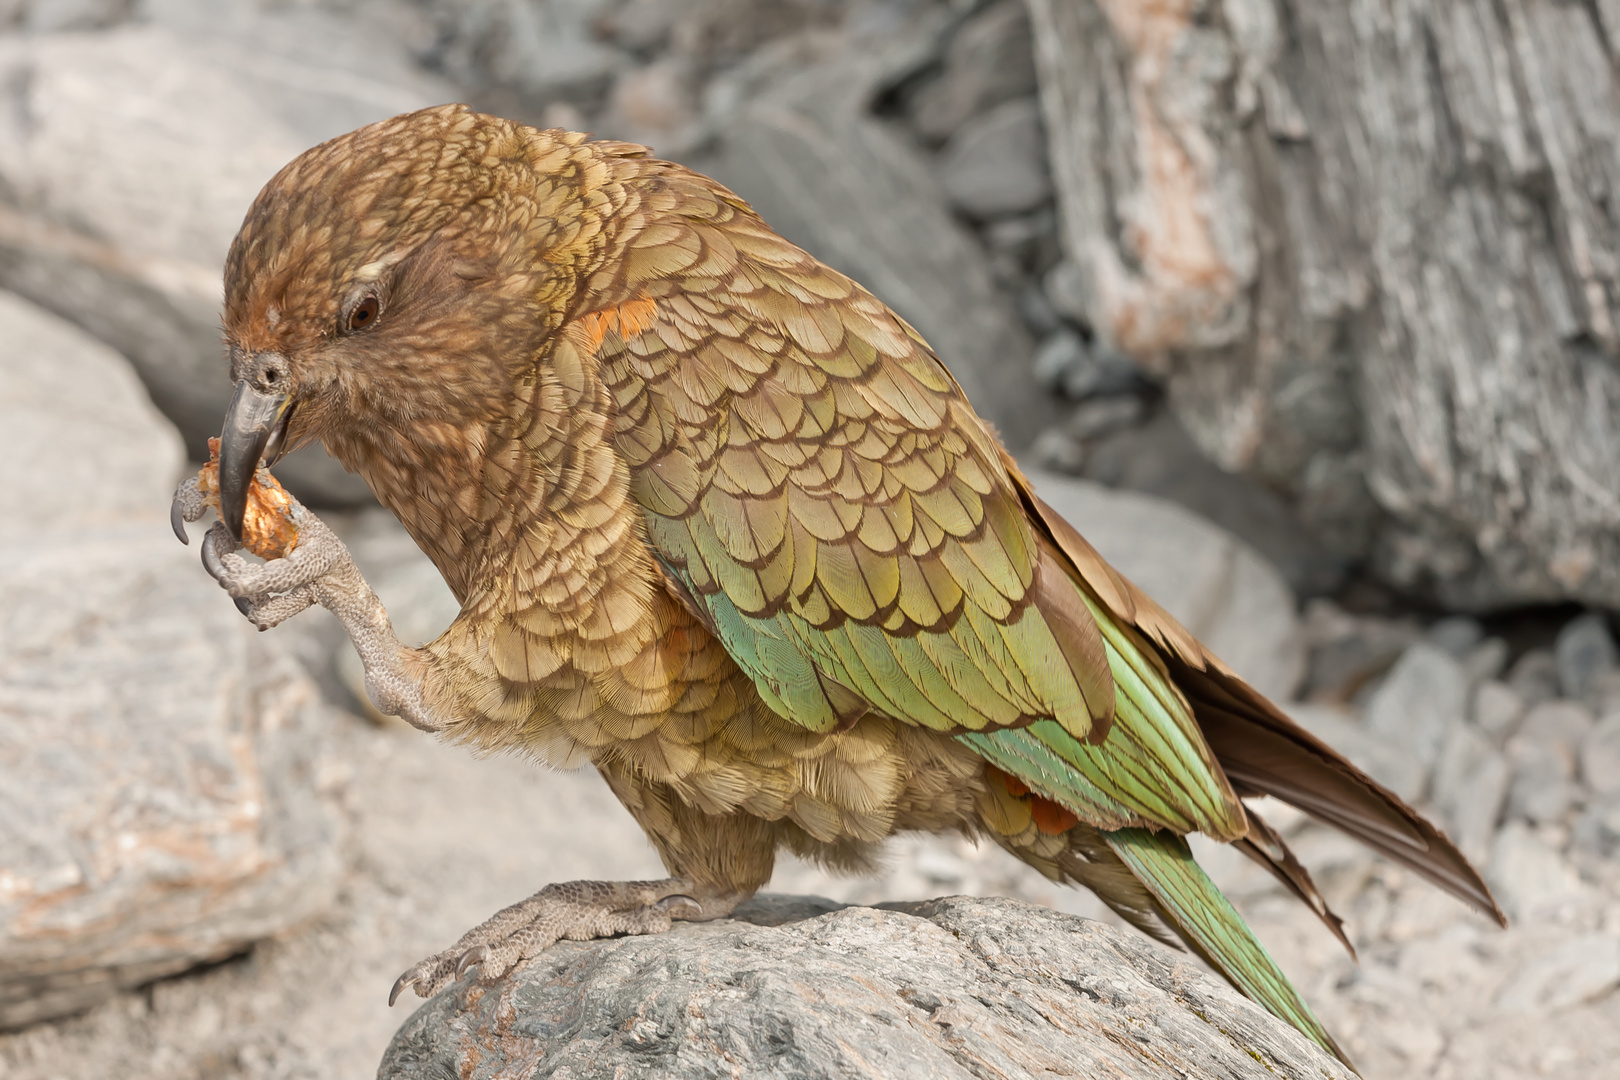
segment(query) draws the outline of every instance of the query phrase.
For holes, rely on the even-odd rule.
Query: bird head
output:
[[[578,171],[566,167],[585,136],[533,129],[447,105],[382,121],[313,148],[282,169],[257,196],[229,252],[225,276],[224,327],[235,390],[220,439],[221,516],[239,539],[247,492],[256,468],[311,440],[337,442],[376,434],[399,452],[445,440],[471,439],[510,402],[515,360],[531,358],[560,318],[573,289],[581,195]]]

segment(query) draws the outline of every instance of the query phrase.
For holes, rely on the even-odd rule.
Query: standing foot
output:
[[[703,920],[728,916],[744,895],[711,893],[686,880],[673,878],[656,881],[620,882],[576,881],[549,885],[528,899],[504,909],[463,936],[454,946],[419,962],[400,976],[388,997],[391,1006],[407,986],[413,988],[419,997],[428,998],[476,964],[484,980],[494,979],[560,940],[589,940],[623,934],[653,934],[668,931],[673,920]]]

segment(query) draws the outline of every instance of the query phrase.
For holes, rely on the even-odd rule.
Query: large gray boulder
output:
[[[206,458],[206,437],[217,434],[230,391],[219,330],[222,266],[228,246],[255,194],[278,169],[307,147],[368,122],[458,97],[448,85],[413,70],[384,33],[357,43],[354,29],[305,11],[297,18],[257,19],[241,5],[202,6],[171,25],[127,26],[92,34],[0,35],[0,285],[28,297],[109,343],[132,361],[159,408],[179,427],[192,458]],[[365,487],[316,449],[293,455],[280,472],[300,492],[320,503],[365,499]]]
[[[1176,413],[1206,452],[1228,469],[1253,472],[1292,496],[1345,556],[1370,559],[1385,581],[1456,607],[1489,608],[1568,598],[1620,607],[1620,230],[1611,211],[1620,177],[1616,25],[1603,5],[1387,5],[1375,0],[1285,6],[1265,0],[1226,2],[1217,20],[1191,4],[1150,17],[1134,6],[1083,0],[1029,0],[1069,271],[1054,300],[1165,378]]]
[[[0,459],[6,463],[1,483],[11,511],[0,515],[0,541],[19,539],[51,529],[87,528],[161,516],[186,463],[181,441],[173,426],[153,406],[142,384],[123,358],[89,334],[12,293],[0,290]]]
[[[821,1078],[1109,1076],[1129,1080],[1189,1077],[1350,1079],[1354,1074],[1299,1034],[1190,962],[1124,931],[1012,900],[957,898],[875,908],[846,908],[810,898],[764,896],[742,907],[736,919],[710,924],[683,924],[664,935],[559,945],[487,987],[472,973],[424,1005],[395,1036],[377,1074],[387,1080],[518,1077],[723,1077],[780,1075]]]
[[[183,461],[179,436],[154,408],[133,373],[103,345],[15,296],[0,293],[0,448],[10,464],[0,475],[0,500],[8,509],[0,533],[0,1029],[82,1010],[118,991],[226,955],[322,910],[339,887],[342,822],[335,791],[318,789],[330,750],[315,689],[305,674],[256,634],[170,532],[165,510]]]

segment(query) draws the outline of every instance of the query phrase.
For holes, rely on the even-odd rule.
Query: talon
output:
[[[413,987],[417,981],[411,971],[407,971],[398,978],[393,985],[388,998],[388,1004],[391,1008],[396,1002],[401,993],[408,987]]]
[[[206,571],[217,581],[221,581],[227,572],[227,570],[213,544],[212,529],[210,529],[210,535],[206,536],[201,546],[201,558]]]
[[[664,898],[651,905],[652,910],[667,914],[675,908],[684,906],[691,908],[694,916],[701,915],[703,910],[702,905],[693,897],[682,894],[675,894]]]
[[[233,602],[238,611],[245,617],[253,620],[253,604],[245,598],[239,597],[233,597]]]
[[[481,945],[469,949],[464,953],[458,962],[455,973],[457,979],[461,978],[467,970],[474,966],[481,964],[487,957],[489,952],[487,946]]]
[[[178,491],[171,505],[170,521],[173,531],[182,544],[189,546],[189,537],[185,527],[185,520]]]

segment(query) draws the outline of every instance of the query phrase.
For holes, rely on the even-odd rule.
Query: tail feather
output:
[[[1221,766],[1241,794],[1269,794],[1349,834],[1391,860],[1409,868],[1457,898],[1506,925],[1505,917],[1481,877],[1456,847],[1425,818],[1318,739],[1308,733],[1240,680],[1217,672],[1199,671],[1173,658],[1170,662],[1177,682],[1189,699],[1204,735]]]
[[[1168,832],[1133,828],[1104,834],[1109,845],[1153,896],[1162,917],[1189,946],[1242,993],[1300,1031],[1353,1070],[1355,1066],[1316,1017],[1222,893],[1195,862],[1184,839]]]
[[[1251,830],[1247,836],[1233,843],[1234,847],[1263,867],[1300,900],[1308,906],[1341,943],[1353,959],[1358,959],[1355,948],[1345,933],[1343,920],[1334,913],[1317,889],[1308,871],[1298,860],[1279,834],[1252,809],[1248,807],[1247,814]]]

